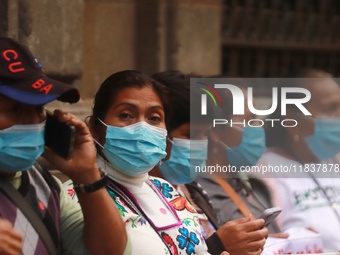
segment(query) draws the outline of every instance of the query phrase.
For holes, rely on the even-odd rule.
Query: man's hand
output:
[[[22,253],[22,234],[18,232],[13,229],[13,225],[8,221],[4,219],[0,218],[0,255],[21,255]]]
[[[249,216],[235,220],[226,223],[217,230],[217,234],[224,245],[225,249],[232,255],[258,255],[262,253],[265,242],[268,236],[268,232],[267,228],[262,228],[264,224],[264,219],[258,219],[252,220],[250,216]]]
[[[53,152],[49,150],[45,150],[44,157],[53,165],[59,170],[73,180],[74,183],[92,183],[100,179],[100,174],[97,167],[96,162],[96,149],[94,145],[93,139],[88,128],[84,122],[72,114],[59,110],[55,110],[54,114],[60,122],[68,123],[75,127],[74,146],[69,159],[65,159],[59,156]]]

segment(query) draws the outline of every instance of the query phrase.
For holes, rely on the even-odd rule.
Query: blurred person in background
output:
[[[228,183],[233,190],[234,190],[253,216],[256,217],[263,211],[271,206],[267,187],[261,181],[253,179],[249,179],[245,173],[239,172],[242,166],[254,166],[265,150],[265,135],[264,128],[260,127],[252,127],[247,125],[248,120],[255,119],[254,114],[250,112],[246,104],[247,98],[246,88],[247,82],[241,79],[233,79],[227,78],[226,83],[235,85],[242,90],[245,97],[245,111],[244,115],[233,115],[233,98],[231,92],[225,89],[218,91],[223,105],[219,108],[214,108],[218,116],[222,119],[228,120],[227,124],[216,125],[209,133],[209,157],[207,163],[208,166],[231,166],[238,171],[236,172],[223,173],[219,178]],[[245,214],[221,185],[213,178],[201,178],[196,179],[209,194],[220,221],[220,224],[245,216]],[[279,229],[275,221],[267,227],[270,234],[278,233]],[[222,77],[212,77],[216,79]],[[286,235],[281,236],[286,238]]]
[[[266,228],[261,229],[264,223],[263,219],[253,220],[248,214],[245,218],[241,216],[236,219],[220,225],[216,217],[214,209],[209,199],[209,196],[195,180],[200,181],[199,172],[195,172],[195,166],[204,167],[208,156],[208,134],[211,129],[211,122],[213,118],[213,106],[207,106],[208,113],[205,117],[200,115],[200,101],[201,91],[194,87],[190,87],[190,77],[178,71],[164,71],[166,72],[156,73],[152,77],[167,87],[172,113],[167,122],[168,137],[167,140],[167,152],[168,156],[161,161],[151,172],[152,175],[158,176],[164,178],[174,185],[177,189],[195,208],[198,212],[203,233],[207,243],[209,252],[214,255],[226,250],[232,255],[261,254],[268,233]],[[186,202],[184,198],[177,198],[172,201],[174,206],[183,209]],[[224,210],[229,212],[229,207],[225,207]]]
[[[303,106],[310,112],[312,116],[304,115],[298,108],[291,106],[287,107],[287,116],[281,116],[281,106],[269,118],[274,119],[294,119],[299,123],[294,127],[284,127],[280,125],[266,127],[268,149],[259,160],[258,164],[270,166],[292,166],[298,171],[303,170],[298,175],[291,173],[286,174],[282,173],[276,178],[264,179],[270,188],[273,204],[282,207],[283,211],[277,221],[283,230],[298,226],[307,228],[320,233],[326,251],[336,251],[340,250],[340,191],[339,167],[338,163],[332,159],[340,152],[340,88],[330,74],[320,70],[305,70],[293,77],[305,78],[289,85],[286,81],[284,87],[295,85],[308,89],[311,94],[311,99]],[[317,166],[321,167],[321,171],[316,170]]]

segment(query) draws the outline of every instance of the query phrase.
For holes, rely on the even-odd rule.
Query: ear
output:
[[[89,121],[88,126],[89,124],[89,129],[93,138],[100,143],[103,144],[103,140],[105,141],[104,129],[103,128],[98,126],[99,125],[95,125],[96,121],[96,117],[95,117],[92,115],[89,119]]]

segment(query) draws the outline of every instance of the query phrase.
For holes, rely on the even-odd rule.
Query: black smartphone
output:
[[[272,207],[274,208],[269,208],[265,210],[260,214],[258,218],[261,218],[265,220],[264,226],[267,226],[272,223],[275,218],[281,213],[282,209],[279,207]]]
[[[64,158],[68,158],[71,153],[73,148],[75,128],[68,124],[60,122],[57,118],[47,111],[46,123],[45,130],[45,146],[52,150],[59,155]]]

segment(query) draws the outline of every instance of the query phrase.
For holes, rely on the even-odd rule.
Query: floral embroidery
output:
[[[202,231],[201,233],[198,229],[194,229],[194,230],[198,237],[199,235],[201,242],[201,243],[205,243],[205,240]]]
[[[151,180],[162,193],[166,198],[172,198],[172,194],[170,193],[174,190],[168,183],[164,182],[166,183],[162,183],[157,179],[153,179]]]
[[[71,198],[73,200],[77,202],[78,202],[78,197],[76,195],[73,184],[73,181],[69,180],[67,180],[67,181],[63,183],[63,186],[66,192]]]
[[[182,221],[182,225],[175,228],[167,229],[159,233],[164,241],[163,249],[160,250],[159,254],[170,255],[194,255],[197,249],[196,247],[205,243],[199,230],[198,218],[193,207],[182,197],[175,190],[169,183],[158,179],[149,179],[152,181],[157,188],[169,201],[168,203],[177,210]],[[125,200],[125,196],[120,197],[120,193],[108,188],[107,190],[114,201],[124,221],[126,228],[133,233],[138,229],[142,228],[148,231],[152,231],[152,229],[146,218],[141,215],[138,215],[139,211],[136,211],[134,206],[129,199]]]
[[[122,217],[125,217],[125,213],[129,212],[123,207],[125,206],[121,205],[120,200],[118,196],[115,192],[111,190],[107,190],[109,194],[112,198],[114,201],[119,212]]]
[[[138,223],[139,222],[141,226],[144,225],[146,225],[147,221],[146,223],[146,220],[142,217],[138,219]]]
[[[183,224],[186,226],[191,226],[191,223],[192,221],[195,227],[199,227],[199,223],[198,225],[199,220],[198,216],[194,216],[193,218],[186,218],[182,220]]]
[[[170,201],[170,204],[178,211],[183,211],[185,209],[190,212],[192,213],[196,213],[195,209],[194,208],[184,197],[180,196]]]
[[[135,219],[131,219],[130,217],[131,227],[133,228],[137,228],[138,226],[137,227],[136,222],[140,223],[140,226],[147,225],[147,221],[141,216],[138,215]]]
[[[186,253],[189,255],[190,255],[193,253],[195,253],[195,249],[196,245],[198,245],[200,241],[199,240],[197,237],[196,233],[192,232],[189,233],[188,229],[184,227],[182,228],[180,228],[179,231],[180,235],[178,235],[176,239],[179,243],[179,247],[184,250],[186,247]]]
[[[75,197],[75,193],[73,185],[72,187],[68,188],[67,191],[68,195],[73,199]]]
[[[178,255],[177,247],[176,246],[174,242],[170,236],[164,232],[162,232],[161,235],[163,239],[167,245],[169,249],[172,253],[174,255]],[[167,250],[166,254],[169,254],[169,251]]]

